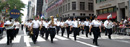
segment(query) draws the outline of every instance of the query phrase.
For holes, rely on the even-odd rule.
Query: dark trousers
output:
[[[61,29],[62,37],[64,35],[65,29],[64,27],[62,28]]]
[[[67,36],[69,39],[69,34],[71,33],[70,30],[70,26],[65,28],[67,29]],[[72,30],[73,30],[73,29],[72,28]]]
[[[39,32],[39,28],[33,28],[33,32],[32,39],[34,43],[38,40],[37,39]]]
[[[78,30],[80,29],[78,28],[73,28],[74,40],[76,40],[76,36],[79,34]]]
[[[18,35],[19,30],[20,29],[14,29],[14,35],[16,38],[17,33]]]
[[[46,34],[45,39],[48,40],[49,32],[47,28],[44,29],[46,30],[44,30]]]
[[[8,29],[10,30],[7,30],[6,34],[7,32],[7,45],[9,45],[12,41],[14,37],[13,34],[13,29]]]
[[[87,38],[88,36],[89,30],[89,26],[85,26],[86,36]]]
[[[99,27],[93,27],[93,33],[94,37],[93,42],[94,43],[97,45],[98,45],[98,41],[97,41],[100,34],[100,30]]]
[[[112,29],[107,29],[108,34],[108,38],[111,39],[112,31]]]
[[[84,34],[84,30],[82,25],[80,29],[82,33],[83,34]]]
[[[55,28],[49,28],[49,32],[51,40],[52,43],[55,36],[56,32]]]
[[[43,26],[40,31],[40,34],[43,38],[45,31],[45,27]]]
[[[56,27],[57,35],[59,34],[60,26],[58,26]]]
[[[25,25],[21,25],[21,30],[23,30],[23,26]]]
[[[107,28],[105,28],[105,34],[107,37],[108,32],[107,34]]]

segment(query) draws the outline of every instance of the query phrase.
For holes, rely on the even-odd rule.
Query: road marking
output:
[[[69,39],[56,35],[55,37],[58,39],[63,40],[69,40]]]
[[[29,42],[30,40],[28,36],[24,36],[24,42],[25,42],[27,47],[30,47],[31,45]]]
[[[12,43],[20,43],[21,35],[18,35],[18,37],[17,35],[15,39],[14,37],[14,41],[13,39]],[[0,39],[0,44],[6,44],[7,40],[7,37],[4,37],[1,41]]]
[[[76,40],[78,41],[74,41],[85,45],[92,47],[99,47],[91,44],[90,44],[80,41]]]
[[[19,36],[16,36],[16,38],[13,38],[15,39],[11,42],[16,43],[20,43],[21,35],[17,35]]]
[[[7,40],[7,37],[4,37],[1,41],[0,39],[0,44],[6,44]]]

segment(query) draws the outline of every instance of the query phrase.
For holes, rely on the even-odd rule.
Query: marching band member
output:
[[[19,24],[18,20],[15,20],[14,24],[15,28],[14,30],[15,32],[15,38],[16,36],[17,35],[19,31],[20,23]]]
[[[65,25],[67,30],[67,36],[69,39],[69,34],[73,33],[72,32],[72,29],[70,32],[70,27],[72,24],[72,22],[70,18],[67,18],[69,19],[65,21]]]
[[[40,30],[40,34],[43,38],[45,31],[44,32],[45,29],[45,25],[42,25],[46,22],[42,19],[41,19],[40,23],[42,27],[39,28],[41,28]]]
[[[77,18],[73,18],[72,24],[70,28],[71,31],[73,27],[74,40],[76,41],[76,37],[79,33],[79,26],[78,28],[79,24],[79,22],[75,19]]]
[[[90,23],[88,19],[86,17],[86,21],[84,22],[86,34],[86,38],[87,36],[88,38],[89,28]]]
[[[49,26],[49,30],[51,41],[52,44],[53,42],[53,40],[55,36],[56,32],[55,27],[56,29],[57,24],[56,26],[56,21],[53,20],[55,20],[53,16],[51,16],[51,21],[49,23],[48,28]]]
[[[96,18],[92,21],[91,28],[90,26],[89,32],[91,32],[92,27],[93,29],[93,36],[94,34],[93,45],[94,43],[97,47],[98,45],[98,41],[97,41],[101,31],[101,24],[99,24],[97,18]]]
[[[30,19],[29,22],[28,27],[29,35],[31,38],[33,34],[32,33],[33,30],[31,28],[33,19]]]
[[[46,34],[45,39],[46,40],[48,40],[49,31],[48,30],[48,25],[49,25],[47,20],[44,21],[46,22],[42,24],[46,27],[45,28],[44,30]]]
[[[35,16],[35,20],[32,21],[32,26],[33,32],[32,39],[34,44],[36,44],[37,39],[39,32],[40,23],[37,16],[36,18]]]
[[[65,28],[65,22],[62,20],[60,24],[61,28],[61,31],[62,35],[60,36],[64,36]]]
[[[57,18],[56,24],[57,24],[56,28],[57,32],[57,36],[59,34],[60,26],[60,22]]]
[[[28,36],[29,34],[29,29],[28,31],[29,27],[29,21],[28,19],[24,26],[26,27],[26,32]]]
[[[108,19],[107,22],[104,22],[104,25],[106,29],[106,32],[108,32],[108,38],[111,39],[112,30],[113,26],[113,22],[112,21]]]
[[[13,23],[11,20],[13,20],[11,18],[5,22],[5,28],[7,31],[6,30],[7,36],[7,44],[8,46],[11,42],[12,44],[12,41],[14,37],[14,33],[13,28],[14,30]]]
[[[81,33],[84,34],[84,24],[85,24],[83,20],[82,20],[80,24],[81,24],[81,28],[79,29],[83,32]]]

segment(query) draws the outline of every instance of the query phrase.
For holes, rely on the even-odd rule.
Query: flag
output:
[[[108,19],[112,18],[112,14],[111,14],[107,16],[107,20]]]

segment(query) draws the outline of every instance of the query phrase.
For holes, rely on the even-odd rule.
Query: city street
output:
[[[37,41],[39,41],[35,44],[34,45],[30,37],[25,34],[25,31],[21,31],[20,29],[19,33],[15,39],[14,38],[13,44],[9,45],[6,45],[6,39],[7,41],[6,37],[7,39],[6,34],[4,31],[4,35],[3,39],[0,40],[0,47],[129,47],[130,45],[130,37],[129,36],[125,36],[113,34],[112,36],[112,40],[109,40],[107,36],[103,35],[105,34],[103,32],[101,36],[99,39],[99,46],[92,45],[94,44],[92,42],[93,36],[89,36],[87,39],[85,36],[86,35],[79,34],[81,35],[77,37],[77,41],[74,41],[72,33],[70,36],[70,39],[67,38],[67,35],[64,35],[64,37],[61,37],[61,35],[56,35],[54,41],[54,43],[51,43],[49,38],[49,41],[47,41],[43,38],[39,36],[38,37]]]

